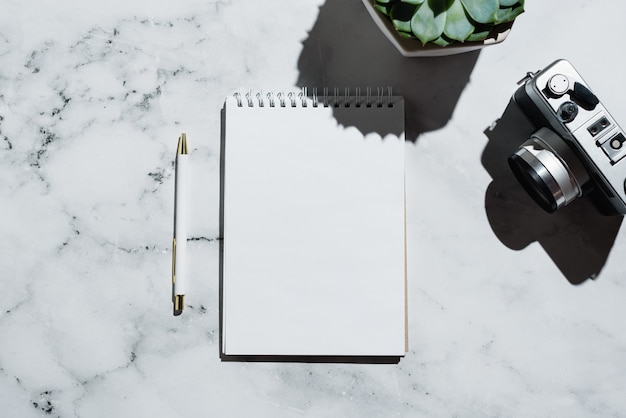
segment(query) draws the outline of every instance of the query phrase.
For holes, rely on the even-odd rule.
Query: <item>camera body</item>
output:
[[[589,193],[610,204],[614,212],[626,215],[626,136],[624,132],[572,65],[567,60],[558,60],[537,73],[529,73],[519,82],[520,86],[512,97],[537,130],[508,160],[511,169],[524,188],[542,208],[549,212],[554,212],[579,197]]]

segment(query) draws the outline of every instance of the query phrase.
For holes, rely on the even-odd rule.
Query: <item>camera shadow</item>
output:
[[[608,216],[601,214],[588,197],[579,198],[552,214],[545,212],[530,198],[514,176],[507,163],[507,158],[536,130],[525,117],[515,102],[511,100],[501,118],[484,131],[489,140],[482,156],[482,164],[493,180],[488,187],[485,196],[485,209],[491,228],[502,243],[513,250],[521,250],[533,242],[538,242],[571,284],[580,284],[589,279],[596,279],[606,262],[624,217],[618,215]]]
[[[333,95],[336,87],[342,96],[345,88],[350,88],[353,95],[357,87],[361,88],[361,95],[365,96],[365,87],[372,87],[372,92],[375,96],[378,88],[383,88],[386,96],[387,87],[391,87],[394,95],[403,95],[405,101],[406,137],[408,141],[415,142],[420,134],[442,128],[449,121],[460,96],[468,82],[480,52],[475,51],[447,57],[432,57],[408,58],[401,55],[376,25],[360,0],[328,0],[320,9],[317,21],[303,44],[303,49],[298,61],[299,76],[297,82],[298,87],[307,87],[310,95],[313,88],[317,88],[319,97],[325,87],[329,87],[329,95]],[[389,132],[366,121],[348,119],[346,114],[335,111],[334,116],[342,126],[354,126],[364,134],[375,131],[383,136]]]

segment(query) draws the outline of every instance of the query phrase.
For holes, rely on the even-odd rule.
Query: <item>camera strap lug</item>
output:
[[[517,82],[517,85],[521,85],[534,78],[537,73],[539,73],[539,71],[531,72],[530,71],[526,73],[526,74],[522,79]]]

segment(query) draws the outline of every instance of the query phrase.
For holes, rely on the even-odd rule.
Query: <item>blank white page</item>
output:
[[[309,98],[305,108],[300,101],[270,107],[267,99],[261,108],[255,100],[250,107],[245,98],[240,103],[233,97],[226,99],[223,146],[223,195],[222,352],[226,355],[370,356],[402,356],[405,352],[404,102],[402,98],[393,96],[393,107],[323,107],[315,107]],[[362,134],[357,127],[361,120],[366,127],[379,127],[379,133]],[[354,122],[354,126],[342,126],[336,120],[340,118]]]

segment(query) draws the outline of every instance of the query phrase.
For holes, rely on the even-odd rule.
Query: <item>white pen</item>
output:
[[[188,202],[189,198],[188,193],[188,152],[186,134],[182,133],[179,138],[176,157],[175,174],[175,197],[174,220],[173,248],[172,253],[172,279],[173,293],[174,315],[180,315],[184,307],[184,298],[187,292],[187,263],[186,258],[187,236]]]

